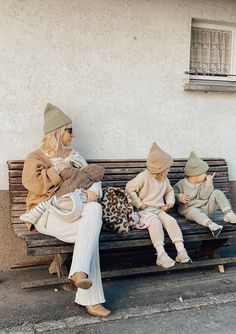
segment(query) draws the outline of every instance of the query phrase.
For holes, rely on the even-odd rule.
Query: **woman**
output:
[[[102,194],[101,182],[96,182],[86,191],[87,201],[84,205],[81,217],[72,222],[68,222],[57,216],[46,208],[46,210],[34,225],[38,232],[55,237],[65,242],[71,243],[75,243],[71,267],[69,275],[70,280],[77,289],[75,302],[86,307],[88,313],[92,315],[104,317],[108,316],[111,312],[99,304],[105,302],[102,285],[99,258],[99,236],[102,223],[102,212],[101,205],[96,201]],[[52,197],[62,180],[60,173],[66,166],[62,159],[71,156],[79,162],[83,168],[87,164],[81,155],[70,148],[72,137],[72,122],[70,118],[58,108],[48,103],[44,112],[44,136],[42,145],[39,149],[29,154],[25,160],[22,178],[23,184],[28,191],[27,202],[27,210],[30,210],[40,203],[45,203]]]

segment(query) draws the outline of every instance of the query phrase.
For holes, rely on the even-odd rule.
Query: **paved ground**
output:
[[[95,324],[83,326],[71,329],[72,328],[58,330],[54,330],[49,333],[56,334],[69,334],[73,333],[86,334],[109,334],[113,333],[132,334],[142,334],[144,333],[161,334],[229,334],[236,333],[236,328],[235,311],[236,303],[230,303],[225,305],[209,306],[166,313],[156,314],[150,316],[126,319],[105,323]]]
[[[174,272],[124,279],[108,280],[103,283],[108,306],[112,311],[112,316],[104,321],[87,315],[83,308],[78,308],[73,304],[74,294],[61,289],[55,291],[55,287],[21,290],[20,283],[46,274],[46,268],[13,270],[6,273],[1,273],[0,284],[0,332],[5,333],[55,333],[69,333],[66,329],[70,327],[70,333],[114,333],[118,331],[123,333],[199,333],[190,329],[195,327],[201,333],[236,333],[235,311],[236,299],[236,267],[228,267],[226,274],[221,274],[212,269],[201,271]],[[211,330],[207,326],[214,326],[219,332]],[[186,330],[182,327],[184,322]]]

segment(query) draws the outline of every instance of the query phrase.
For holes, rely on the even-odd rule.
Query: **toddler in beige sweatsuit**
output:
[[[174,185],[175,196],[178,207],[178,212],[187,219],[194,221],[199,224],[209,228],[213,236],[217,237],[222,230],[223,226],[215,223],[208,217],[213,215],[218,208],[220,208],[224,214],[223,221],[231,223],[236,223],[236,217],[231,208],[231,205],[222,191],[214,189],[213,182],[214,175],[205,175],[209,168],[208,164],[204,161],[196,156],[195,152],[191,152],[184,169],[186,177]]]
[[[171,267],[175,265],[175,261],[168,256],[164,248],[164,234],[163,227],[165,228],[170,238],[175,245],[178,253],[176,259],[176,261],[184,263],[189,262],[190,259],[184,247],[182,233],[175,219],[165,212],[175,204],[174,192],[167,177],[169,167],[173,164],[173,159],[155,143],[153,143],[147,159],[147,169],[140,173],[133,179],[126,184],[126,192],[130,197],[133,205],[139,209],[140,222],[141,228],[147,228],[152,242],[157,251],[157,259],[156,264],[166,268]]]

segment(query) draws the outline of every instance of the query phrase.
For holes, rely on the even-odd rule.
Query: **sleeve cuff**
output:
[[[135,206],[139,209],[144,203],[142,202],[138,202]]]
[[[55,168],[56,167],[52,167],[47,170],[47,174],[51,181],[53,182],[54,186],[56,186],[60,183],[61,183],[62,180],[59,174]]]

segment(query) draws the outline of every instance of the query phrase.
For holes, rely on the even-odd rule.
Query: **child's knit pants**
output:
[[[153,210],[151,211],[147,209],[148,210],[143,210],[139,212],[140,218],[140,223],[147,227],[150,235],[151,240],[154,246],[155,247],[159,245],[164,245],[164,234],[163,227],[164,227],[173,243],[177,242],[178,241],[183,241],[183,236],[180,228],[176,220],[165,212],[158,209],[159,210]]]
[[[219,208],[224,212],[231,209],[230,203],[222,191],[215,189],[210,196],[208,200],[207,204],[199,208],[193,208],[195,207],[190,208],[186,214],[185,215],[186,219],[188,219],[196,222],[201,225],[206,226],[208,226],[210,220],[209,216],[213,215],[218,208]]]
[[[75,302],[81,305],[92,305],[105,302],[101,278],[99,255],[99,236],[102,224],[102,209],[100,204],[95,202],[84,203],[82,215],[79,219],[73,222],[66,222],[53,215],[53,213],[46,211],[35,225],[38,232],[55,237],[63,241],[70,243],[75,243],[72,262],[69,276],[72,276],[76,272],[86,272],[94,284],[88,290],[78,289],[76,295]]]

